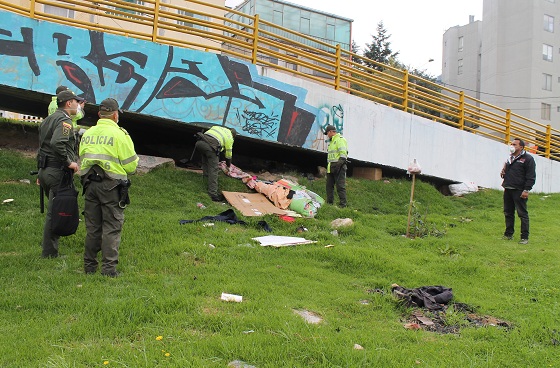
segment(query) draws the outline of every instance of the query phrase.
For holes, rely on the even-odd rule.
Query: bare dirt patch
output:
[[[20,152],[27,157],[35,157],[39,145],[38,138],[38,132],[37,127],[27,125],[11,124],[7,124],[0,123],[0,149],[11,149]]]

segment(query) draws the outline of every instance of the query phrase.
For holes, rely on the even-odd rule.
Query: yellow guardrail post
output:
[[[31,0],[30,5],[30,17],[34,19],[35,17],[35,6],[36,2],[35,0]]]
[[[459,124],[458,129],[463,130],[464,130],[465,122],[465,96],[464,91],[460,91],[459,96]]]
[[[254,23],[253,42],[252,59],[252,63],[256,65],[257,61],[258,50],[259,30],[259,16],[257,13],[254,17]]]
[[[347,54],[338,44],[334,54],[331,45],[264,20],[262,29],[259,15],[250,16],[222,6],[207,3],[203,0],[193,0],[192,2],[212,10],[207,13],[204,9],[195,11],[203,20],[193,19],[192,26],[176,28],[175,22],[181,20],[178,10],[189,10],[188,2],[183,5],[174,5],[165,0],[151,0],[143,1],[121,0],[116,3],[104,0],[100,3],[77,0],[0,0],[0,7],[32,19],[47,20],[61,24],[167,44],[220,52],[224,45],[233,46],[224,51],[255,64],[260,63],[325,84],[336,90],[347,90],[360,96],[406,112],[444,123],[450,123],[460,129],[483,134],[489,138],[508,143],[514,134],[529,141],[535,138],[529,136],[532,127],[519,122],[519,118],[537,127],[535,131],[546,146],[545,157],[556,159],[560,156],[560,151],[556,134],[559,130],[541,124],[513,113],[509,110],[489,104],[442,85],[437,85],[431,81],[397,68],[370,60],[373,66],[359,67],[353,60],[354,55],[360,60],[368,59],[348,52],[349,61],[341,59]],[[275,65],[263,58],[259,61],[259,54],[269,55],[272,59],[293,51],[294,55],[286,56],[286,61],[304,69],[316,70],[329,76],[329,78],[286,66]],[[45,12],[43,5],[51,5],[89,15],[91,20],[96,16],[99,22],[87,21],[85,16],[70,18]],[[228,26],[222,21],[227,19],[214,13],[216,9],[241,15],[244,20],[231,20],[233,26]],[[492,131],[493,134],[469,126],[470,122]],[[305,40],[311,40],[328,48],[309,46]],[[170,35],[159,35],[161,30],[170,31]],[[205,40],[216,41],[217,45],[210,46]],[[147,2],[154,5],[153,11],[148,7]],[[447,92],[458,98],[445,96]],[[253,33],[249,30],[253,21]]]
[[[506,116],[505,135],[505,142],[503,143],[509,144],[511,141],[511,111],[512,110],[508,109],[506,111]]]
[[[157,35],[159,20],[159,18],[160,0],[155,0],[154,9],[154,18],[153,25],[152,38],[152,42],[156,42],[157,40]]]
[[[550,158],[551,140],[551,126],[549,123],[546,128],[546,141],[545,156],[546,158]]]
[[[335,78],[335,90],[339,90],[340,89],[341,69],[341,49],[340,44],[336,44],[336,58],[335,73],[336,71]]]
[[[403,100],[402,104],[403,108],[403,111],[407,112],[409,111],[408,107],[409,95],[409,74],[408,70],[404,70],[404,77]]]

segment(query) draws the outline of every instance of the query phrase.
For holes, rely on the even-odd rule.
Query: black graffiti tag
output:
[[[99,80],[101,85],[105,86],[104,69],[106,68],[117,72],[117,76],[115,82],[119,84],[124,84],[132,80],[136,81],[122,105],[122,109],[128,109],[135,100],[147,80],[146,78],[135,71],[135,66],[124,59],[129,59],[138,65],[141,69],[145,68],[147,61],[147,55],[140,52],[132,51],[128,51],[112,54],[107,54],[104,43],[104,34],[100,32],[89,31],[91,46],[90,53],[84,58],[97,67]],[[121,59],[118,63],[112,61],[115,59]]]
[[[236,113],[238,120],[243,123],[242,130],[250,134],[268,138],[274,137],[277,131],[275,127],[279,121],[278,117],[275,115],[269,116],[264,113],[245,110],[241,115],[238,110]]]
[[[40,69],[34,52],[33,35],[33,28],[23,27],[20,29],[23,41],[5,40],[0,40],[0,54],[4,55],[26,57],[29,65],[35,76],[40,76]],[[0,35],[12,37],[11,31],[3,29],[0,29]]]

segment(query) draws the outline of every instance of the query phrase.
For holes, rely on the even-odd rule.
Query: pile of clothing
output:
[[[281,209],[288,209],[297,213],[305,217],[314,217],[317,213],[318,209],[324,204],[324,199],[315,193],[298,184],[286,179],[282,179],[274,182],[257,180],[257,177],[244,172],[239,168],[232,164],[228,168],[225,162],[220,162],[220,167],[225,174],[233,178],[241,179],[248,187],[264,195],[277,207]]]

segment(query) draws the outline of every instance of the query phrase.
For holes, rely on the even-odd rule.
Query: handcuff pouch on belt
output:
[[[119,192],[119,207],[123,209],[127,207],[128,204],[130,204],[129,192],[129,188],[131,185],[131,181],[127,179],[125,180],[117,180],[118,184]]]

